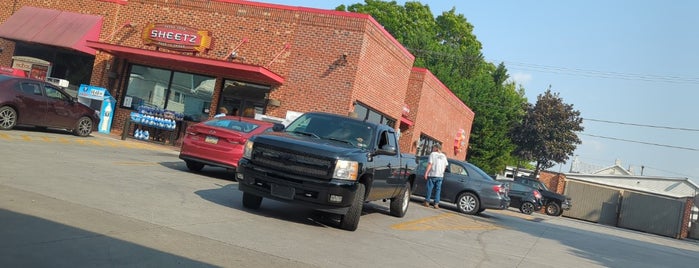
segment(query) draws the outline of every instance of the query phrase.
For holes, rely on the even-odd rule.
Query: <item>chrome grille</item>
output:
[[[334,160],[330,159],[326,159],[299,153],[286,151],[266,145],[260,144],[255,144],[251,160],[253,163],[273,168],[279,170],[299,175],[323,178],[330,178],[331,173],[334,169]]]

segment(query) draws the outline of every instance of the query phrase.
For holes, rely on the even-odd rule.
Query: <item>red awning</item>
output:
[[[111,54],[115,56],[132,60],[141,61],[162,66],[177,66],[183,69],[202,73],[230,78],[244,80],[242,81],[261,83],[271,85],[279,85],[284,82],[284,78],[261,66],[252,65],[237,63],[214,59],[156,51],[116,45],[105,43],[88,41],[87,45],[92,48]]]
[[[99,16],[68,12],[56,10],[24,6],[7,19],[0,27],[0,37],[8,39],[54,46],[71,49],[94,55],[96,51],[86,46],[85,40],[98,40],[102,25],[103,19]]]
[[[403,117],[402,116],[400,120],[401,124],[404,124],[408,126],[412,126],[414,123],[410,120],[407,118]]]

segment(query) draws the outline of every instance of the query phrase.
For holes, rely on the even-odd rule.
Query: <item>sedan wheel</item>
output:
[[[532,214],[534,210],[534,205],[530,202],[525,202],[521,205],[520,210],[521,212],[528,215]]]
[[[461,194],[457,199],[456,203],[458,210],[462,213],[473,215],[478,213],[480,209],[480,202],[477,196],[472,193],[467,192]]]
[[[93,127],[93,123],[91,119],[87,117],[84,116],[79,119],[74,130],[74,134],[78,136],[83,137],[89,136],[92,131]]]
[[[7,130],[11,129],[16,125],[17,121],[17,112],[12,108],[8,106],[3,106],[5,107],[0,107],[0,130]]]
[[[203,169],[205,165],[202,163],[189,160],[187,160],[185,161],[187,168],[191,171],[198,172],[202,170]]]

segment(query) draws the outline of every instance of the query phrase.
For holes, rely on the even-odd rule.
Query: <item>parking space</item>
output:
[[[68,266],[238,267],[694,267],[699,260],[699,244],[537,213],[527,215],[515,210],[486,210],[480,215],[466,215],[457,212],[453,205],[445,204],[436,209],[420,206],[422,198],[414,197],[405,218],[390,217],[387,203],[376,201],[365,205],[358,230],[354,232],[343,231],[324,221],[323,215],[306,208],[265,199],[259,211],[242,207],[242,194],[226,169],[205,167],[201,172],[189,172],[172,147],[96,134],[85,138],[60,133],[0,130],[0,164],[0,267],[53,266]]]

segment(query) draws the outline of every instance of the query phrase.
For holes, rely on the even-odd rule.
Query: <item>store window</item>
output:
[[[228,110],[230,114],[248,117],[255,117],[255,114],[264,114],[269,94],[271,90],[271,86],[251,83],[235,80],[226,79],[223,83],[223,88],[219,102],[218,107],[224,107]]]
[[[47,72],[46,76],[68,80],[70,85],[67,87],[76,93],[81,84],[90,84],[90,80],[92,73],[92,69],[94,65],[95,56],[82,53],[71,50],[38,44],[20,42],[16,42],[15,51],[14,56],[24,56],[49,61],[52,67],[42,70]]]
[[[208,119],[216,79],[213,77],[187,73],[139,65],[132,65],[130,71],[128,84],[122,107],[132,109],[137,109],[142,106],[170,111],[183,114],[185,120],[200,121]]]
[[[357,115],[358,119],[379,124],[384,124],[393,127],[395,126],[396,120],[386,116],[371,108],[361,103],[356,103],[354,107],[354,111]]]
[[[422,134],[421,133],[417,149],[416,156],[429,155],[432,151],[432,149],[433,145],[437,144],[441,144],[442,143],[426,135]]]

